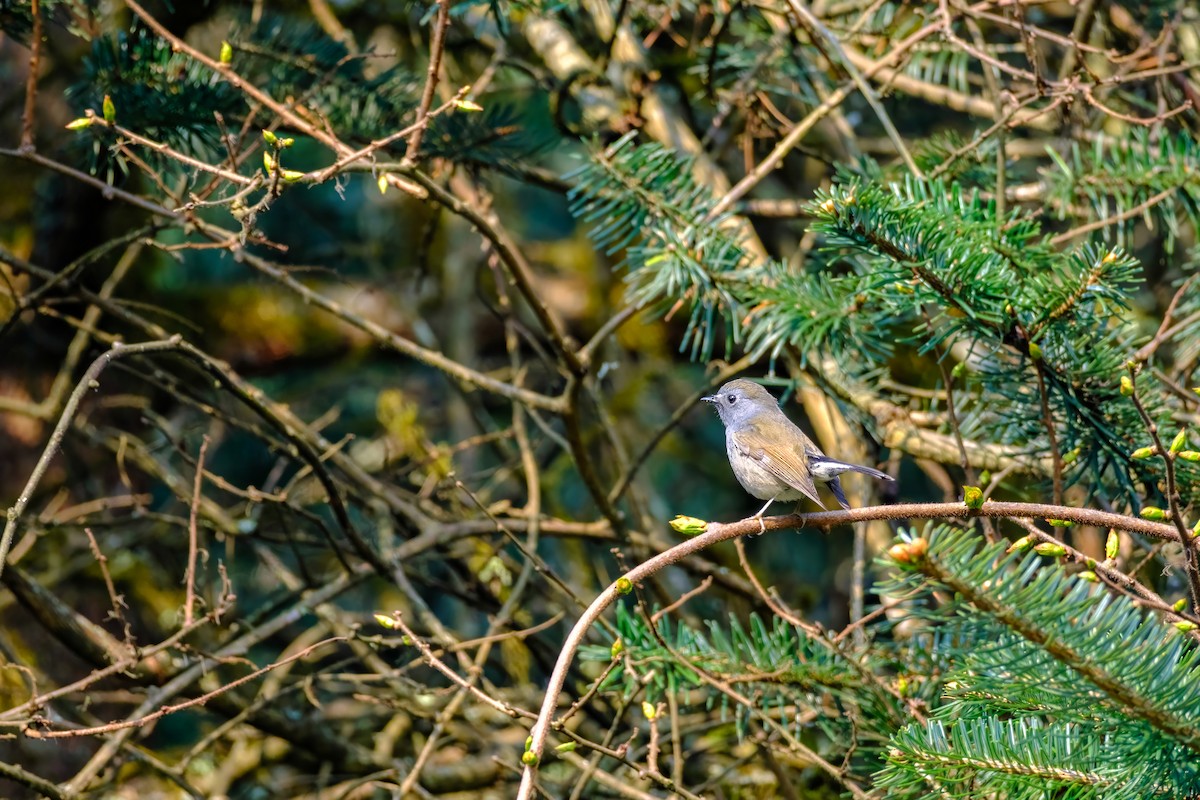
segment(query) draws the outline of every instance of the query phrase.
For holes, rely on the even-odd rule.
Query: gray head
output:
[[[761,413],[779,412],[777,400],[761,385],[745,379],[737,379],[722,386],[714,395],[701,398],[715,406],[723,423],[727,428],[749,420]]]

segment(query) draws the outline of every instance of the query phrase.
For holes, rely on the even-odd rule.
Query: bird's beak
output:
[[[715,396],[704,396],[700,398],[704,402],[716,404],[718,398]]]

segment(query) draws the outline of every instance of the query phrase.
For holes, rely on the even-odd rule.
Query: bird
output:
[[[817,493],[816,482],[825,483],[843,509],[850,509],[838,476],[846,472],[858,472],[882,480],[893,481],[891,476],[874,468],[843,462],[825,455],[815,443],[784,414],[774,396],[759,384],[747,379],[737,379],[724,384],[715,394],[700,398],[715,407],[725,428],[727,457],[738,482],[751,496],[767,502],[754,516],[764,532],[763,515],[773,502],[797,500],[806,497],[825,509]]]

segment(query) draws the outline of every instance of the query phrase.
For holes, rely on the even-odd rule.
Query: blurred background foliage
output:
[[[1152,342],[1138,386],[1166,438],[1195,421],[1200,297],[1185,284],[1195,274],[1200,158],[1196,135],[1200,18],[1185,2],[863,3],[462,2],[449,4],[442,65],[422,144],[371,144],[419,121],[438,5],[408,2],[109,2],[42,0],[35,112],[25,111],[35,5],[0,0],[0,271],[0,496],[16,503],[83,368],[117,337],[131,343],[177,333],[204,358],[167,355],[115,359],[83,402],[23,514],[6,571],[0,651],[0,712],[13,735],[0,755],[71,791],[107,796],[347,797],[511,794],[528,722],[448,713],[446,683],[369,616],[401,608],[452,664],[516,706],[535,709],[563,636],[583,605],[632,565],[676,541],[665,523],[676,514],[733,521],[757,509],[729,473],[720,423],[694,400],[738,372],[762,378],[828,453],[888,469],[896,485],[851,485],[852,504],[956,500],[965,482],[1012,500],[1051,500],[1130,513],[1166,504],[1165,463],[1128,458],[1148,441],[1143,419],[1118,390],[1127,359]],[[878,522],[821,534],[776,533],[745,544],[758,579],[815,628],[790,626],[753,589],[733,548],[716,549],[642,587],[644,609],[667,606],[709,576],[715,584],[665,620],[661,637],[627,605],[589,648],[574,693],[600,678],[615,635],[633,652],[580,715],[580,733],[613,748],[647,725],[636,713],[641,693],[678,713],[663,783],[603,760],[623,788],[578,777],[580,763],[544,765],[551,797],[668,795],[673,787],[718,797],[827,796],[860,790],[922,797],[896,755],[944,747],[918,713],[938,707],[954,656],[984,640],[978,632],[906,638],[888,617],[853,659],[814,640],[905,590],[873,591],[871,557],[891,543],[897,527]],[[212,670],[163,703],[197,696],[244,674],[243,656],[261,667],[361,625],[363,637],[124,737],[104,759],[97,736],[40,741],[20,731],[120,719],[191,665]],[[225,612],[159,659],[33,710],[21,703],[117,660],[124,646],[164,641],[183,622],[190,514],[198,516],[200,612]],[[1116,564],[1172,602],[1189,592],[1181,550],[1125,534]],[[1111,784],[1036,784],[1026,796],[1163,796],[1195,778],[1186,770]],[[679,651],[755,696],[762,714],[705,689]],[[1083,558],[1105,559],[1106,531],[1084,526],[1062,534]],[[564,414],[480,386],[480,375],[570,406]],[[975,773],[931,796],[1003,796]],[[389,334],[474,372],[462,381],[387,338]],[[941,531],[933,537],[970,577],[980,557]],[[503,636],[491,651],[452,644],[547,624],[535,634]],[[1178,462],[1183,507],[1196,500],[1195,465]],[[286,185],[261,166],[264,152],[305,177]],[[126,606],[115,616],[89,531]],[[248,83],[296,114],[290,122],[243,90]],[[330,469],[344,513],[314,476],[315,460]],[[372,151],[317,181],[313,175],[366,146]],[[1153,757],[1195,757],[1166,739]],[[468,212],[412,186],[439,186]],[[203,446],[203,500],[191,488]],[[296,140],[286,148],[263,142],[262,130]],[[1048,736],[1047,764],[1067,746]],[[366,558],[353,532],[392,569]],[[628,758],[645,762],[644,732]],[[815,768],[810,746],[836,766]],[[5,796],[36,791],[17,779]],[[84,619],[103,630],[64,631]]]

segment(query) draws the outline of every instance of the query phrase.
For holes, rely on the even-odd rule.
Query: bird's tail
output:
[[[873,468],[844,462],[824,456],[809,455],[809,465],[812,475],[819,480],[827,481],[845,472],[858,472],[879,479],[890,481],[894,480],[890,475]]]
[[[848,471],[858,472],[875,478],[890,481],[894,481],[893,477],[879,470],[865,466],[855,465],[845,465],[849,468]]]

